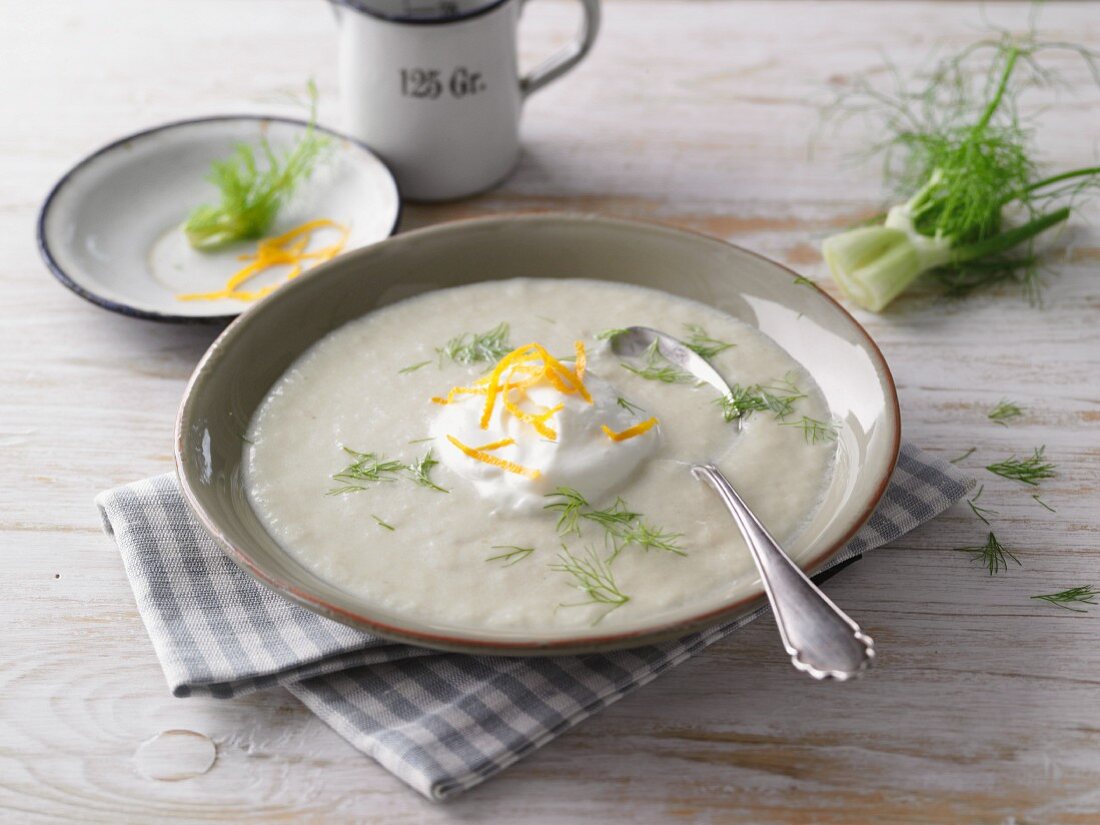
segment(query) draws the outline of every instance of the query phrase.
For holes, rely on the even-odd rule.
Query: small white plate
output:
[[[292,146],[308,126],[304,121],[273,117],[223,116],[172,123],[131,135],[94,152],[69,171],[49,193],[38,218],[38,246],[48,267],[63,284],[94,304],[126,315],[162,321],[228,320],[257,303],[234,300],[180,301],[177,294],[217,291],[242,264],[237,256],[256,250],[254,241],[234,244],[212,253],[193,250],[180,229],[190,210],[200,204],[218,202],[219,192],[207,179],[212,161],[228,158],[240,142],[256,146],[265,135],[277,154]],[[269,235],[276,235],[310,219],[327,218],[350,227],[345,252],[393,235],[400,217],[400,196],[392,175],[380,159],[361,143],[317,126],[332,139],[331,154],[319,164],[280,213]],[[251,289],[279,280],[282,272],[260,274],[247,285]]]

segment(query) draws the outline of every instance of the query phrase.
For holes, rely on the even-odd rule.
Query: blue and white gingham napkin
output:
[[[281,684],[348,741],[430,799],[441,800],[477,785],[586,718],[758,617],[764,610],[673,642],[605,654],[535,658],[478,657],[443,653],[385,641],[326,619],[283,599],[241,572],[192,518],[172,475],[166,475],[109,490],[97,498],[105,529],[116,541],[142,617],[172,692],[177,696],[203,695],[227,698]],[[895,539],[943,511],[964,496],[974,483],[951,465],[905,443],[886,495],[869,521],[829,565],[830,570]]]

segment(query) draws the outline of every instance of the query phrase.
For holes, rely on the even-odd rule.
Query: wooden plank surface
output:
[[[0,820],[188,821],[801,822],[1096,822],[1100,816],[1100,611],[1081,616],[1034,602],[1028,596],[1100,580],[1100,212],[1094,207],[1075,219],[1041,310],[1031,307],[1007,287],[955,304],[917,295],[882,317],[859,316],[886,352],[899,384],[907,438],[947,456],[978,447],[966,464],[982,479],[999,534],[1023,565],[993,579],[952,548],[982,541],[984,528],[963,506],[859,563],[828,586],[880,643],[880,668],[856,684],[822,686],[795,675],[778,649],[771,620],[758,622],[452,804],[432,806],[350,747],[280,690],[235,700],[171,699],[165,688],[116,554],[99,529],[91,498],[100,489],[170,469],[172,420],[185,380],[217,329],[158,325],[108,314],[79,300],[49,279],[32,238],[36,209],[51,183],[83,154],[121,134],[169,120],[217,112],[289,111],[278,99],[313,74],[323,91],[322,120],[337,125],[332,14],[317,0],[51,0],[50,4],[0,0],[0,112],[0,456],[0,627]],[[976,5],[934,3],[792,3],[611,0],[598,48],[579,72],[532,99],[525,116],[523,163],[501,190],[463,203],[407,209],[403,229],[464,216],[527,209],[571,209],[665,221],[718,235],[783,261],[813,278],[825,275],[815,248],[825,234],[881,206],[877,169],[841,164],[856,136],[829,139],[807,156],[823,91],[890,60],[913,67],[939,40],[958,45],[973,39],[982,18]],[[1099,99],[1082,68],[1062,60],[1069,88],[1037,93],[1048,107],[1038,132],[1047,157],[1057,167],[1096,161]],[[142,775],[134,754],[145,740],[171,728],[201,731],[218,747],[214,767],[193,779],[162,782]],[[1057,514],[1040,508],[1023,488],[982,472],[983,463],[1044,444],[1060,472],[1042,491]],[[577,10],[563,0],[532,2],[522,31],[525,61],[546,55],[573,30]],[[1041,18],[1051,37],[1100,45],[1097,3],[1051,3]],[[993,426],[984,413],[1003,396],[1025,405],[1027,416],[1010,427]],[[986,4],[987,17],[1012,26],[1026,19],[1027,6]]]

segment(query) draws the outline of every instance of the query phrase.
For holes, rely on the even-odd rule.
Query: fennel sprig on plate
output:
[[[208,180],[219,189],[220,201],[216,204],[204,204],[190,211],[183,228],[191,247],[204,251],[215,250],[235,241],[259,239],[269,232],[279,211],[303,182],[310,177],[316,165],[330,147],[329,139],[316,131],[317,90],[312,80],[308,87],[310,102],[310,118],[306,130],[292,148],[282,153],[276,152],[265,137],[261,138],[257,147],[244,143],[238,144],[230,158],[213,162]]]

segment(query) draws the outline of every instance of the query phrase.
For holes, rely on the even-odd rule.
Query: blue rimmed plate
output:
[[[255,250],[255,242],[235,244],[212,253],[192,250],[180,228],[189,211],[199,203],[217,203],[218,191],[206,180],[212,161],[229,157],[239,143],[257,144],[265,135],[277,153],[293,145],[308,126],[301,120],[256,116],[222,116],[171,123],[125,137],[89,155],[61,178],[46,198],[38,222],[38,244],[47,266],[64,285],[98,306],[135,317],[174,322],[228,320],[253,305],[239,300],[181,301],[176,295],[217,291],[242,264],[237,256]],[[396,184],[385,164],[364,145],[318,126],[333,141],[330,153],[282,210],[270,234],[277,234],[312,218],[327,218],[350,227],[345,252],[379,241],[394,233],[399,220],[401,202]],[[250,281],[250,287],[260,287],[283,276],[274,271]]]

